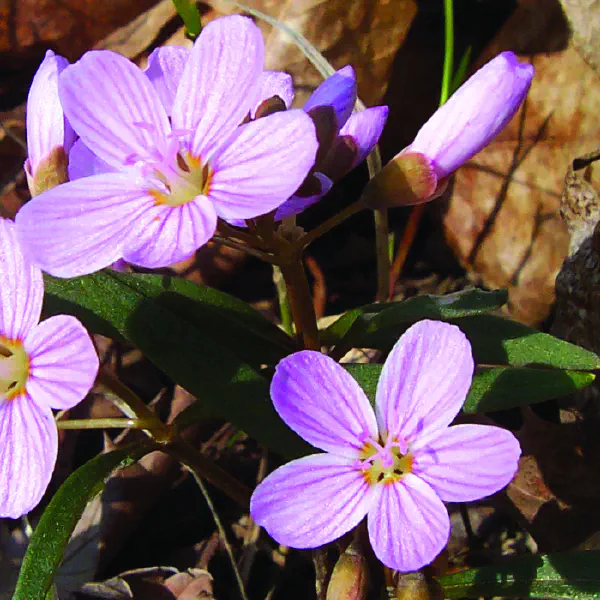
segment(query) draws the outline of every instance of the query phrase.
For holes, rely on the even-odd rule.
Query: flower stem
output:
[[[72,419],[60,420],[56,422],[57,428],[65,430],[103,429],[107,428],[134,429],[140,429],[151,430],[154,423],[148,420],[142,419],[120,418],[101,418],[99,419]]]
[[[374,209],[374,219],[376,239],[377,283],[377,300],[384,303],[388,296],[388,292],[390,285],[389,235],[389,229],[387,208],[381,209]]]
[[[280,268],[276,265],[273,265],[273,279],[276,289],[279,303],[280,313],[283,329],[288,335],[293,336],[294,334],[294,327],[290,300],[287,287]]]
[[[320,351],[319,335],[313,301],[303,264],[299,252],[279,266],[286,286],[292,314],[298,336],[300,337],[303,348]]]
[[[344,221],[351,216],[366,208],[361,198],[340,212],[323,222],[323,223],[299,238],[294,244],[294,250],[298,252],[306,248],[313,242],[331,229]]]
[[[453,0],[444,0],[445,32],[445,49],[442,84],[440,99],[440,106],[444,104],[448,99],[451,91],[451,85],[453,77],[454,47],[454,30],[453,7]]]

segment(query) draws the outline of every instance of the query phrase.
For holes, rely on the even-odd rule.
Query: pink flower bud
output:
[[[481,68],[458,89],[443,106],[439,108],[421,129],[412,144],[404,151],[418,152],[426,155],[433,163],[439,179],[446,177],[483,148],[499,133],[515,114],[527,94],[534,72],[533,65],[521,63],[512,52],[503,52]]]

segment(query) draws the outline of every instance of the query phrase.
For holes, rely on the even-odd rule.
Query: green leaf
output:
[[[154,445],[138,445],[125,447],[106,454],[99,455],[72,473],[53,497],[43,514],[32,536],[22,564],[13,600],[31,600],[37,598],[43,598],[50,589],[56,572],[61,562],[64,550],[73,531],[87,503],[103,489],[106,478],[115,470],[128,466],[153,449]]]
[[[173,0],[173,3],[177,11],[184,23],[186,31],[186,35],[193,39],[195,39],[200,33],[202,29],[200,13],[195,2],[188,0]]]
[[[268,381],[253,367],[258,363],[274,361],[289,353],[291,339],[243,303],[219,292],[175,279],[149,275],[126,275],[107,272],[67,281],[48,278],[47,307],[53,314],[65,311],[74,314],[94,330],[112,337],[117,335],[141,349],[147,357],[165,373],[197,398],[199,403],[197,414],[225,418],[266,446],[288,457],[295,457],[306,453],[310,447],[283,423],[271,404]]]
[[[67,312],[80,318],[92,331],[123,340],[128,339],[128,318],[141,302],[153,302],[197,326],[208,336],[226,343],[246,362],[255,367],[265,364],[273,364],[296,349],[295,342],[280,329],[242,301],[209,287],[198,285],[180,278],[154,275],[133,275],[106,271],[83,277],[66,280],[45,276],[46,296],[44,310],[45,314],[59,314]]]
[[[445,598],[474,598],[499,596],[509,598],[552,598],[569,600],[600,599],[600,551],[587,551],[531,556],[524,556],[508,560],[500,565],[477,568],[456,573],[438,579],[443,589]]]
[[[488,367],[477,367],[473,382],[462,410],[467,413],[482,413],[527,405],[568,395],[591,384],[595,378],[595,374],[570,370],[502,367],[498,368]]]
[[[590,373],[551,369],[499,367],[477,367],[463,410],[468,413],[482,413],[527,405],[563,396],[587,386],[594,380],[595,376]],[[375,364],[345,364],[344,366],[360,384],[373,404],[374,402],[377,384],[383,366]]]
[[[323,332],[325,341],[332,344],[341,343],[358,347],[366,341],[371,343],[383,336],[384,345],[393,345],[401,333],[413,323],[423,319],[448,320],[482,314],[499,309],[507,302],[507,290],[484,291],[479,289],[470,289],[459,292],[440,296],[428,295],[411,298],[405,301],[382,304],[375,304],[352,310],[343,315]]]

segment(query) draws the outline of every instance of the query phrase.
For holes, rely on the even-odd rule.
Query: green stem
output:
[[[312,297],[303,264],[299,253],[279,265],[286,287],[297,334],[301,338],[302,348],[319,351],[320,347],[319,336],[315,311]]]
[[[454,30],[453,7],[453,0],[444,0],[445,32],[445,49],[442,84],[440,99],[440,106],[444,104],[448,99],[451,92],[451,86],[453,75],[454,49]]]
[[[212,239],[215,242],[236,249],[244,251],[259,259],[272,264],[276,264],[276,259],[271,255],[242,243],[237,242],[228,238],[224,238],[215,234]]]
[[[154,423],[143,419],[117,418],[100,418],[98,419],[74,419],[60,420],[56,422],[57,428],[64,430],[104,429],[106,428],[137,429],[151,430]]]
[[[376,238],[377,281],[377,300],[384,303],[388,297],[388,292],[390,285],[390,271],[389,248],[389,229],[387,209],[374,209],[374,218]]]
[[[313,242],[331,229],[344,221],[351,216],[366,208],[361,199],[360,199],[325,221],[314,229],[302,236],[294,243],[293,250],[297,253],[309,246]]]
[[[276,288],[278,299],[282,324],[284,330],[288,335],[293,336],[294,334],[294,327],[290,300],[287,287],[280,268],[273,264],[273,280]]]
[[[198,452],[182,438],[178,438],[163,449],[168,453],[178,460],[198,477],[205,479],[226,494],[240,505],[243,509],[248,509],[250,501],[251,491],[235,478]]]
[[[156,415],[136,394],[113,375],[102,369],[98,374],[97,381],[105,390],[109,399],[128,417],[133,419],[145,421],[150,425],[144,432],[158,443],[164,443],[170,441],[173,436],[173,432],[171,428],[163,423]]]

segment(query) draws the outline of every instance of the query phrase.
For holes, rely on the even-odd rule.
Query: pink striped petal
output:
[[[173,207],[162,205],[150,207],[136,220],[128,237],[123,256],[127,262],[150,268],[164,267],[186,259],[213,236],[216,228],[217,219],[215,211],[210,201],[204,196],[198,196],[193,201],[181,206]]]
[[[102,50],[88,52],[76,63],[64,70],[59,81],[60,98],[66,115],[85,144],[99,157],[114,168],[119,168],[138,157],[147,157],[153,148],[165,149],[166,139],[171,130],[166,113],[153,86],[141,70],[129,60],[111,51]]]
[[[38,406],[28,395],[24,394],[9,400],[0,400],[0,482],[0,518],[17,518],[31,511],[40,501],[50,481],[56,460],[58,446],[57,429],[50,408]]]
[[[85,145],[80,138],[73,145],[69,154],[68,169],[69,179],[73,181],[80,178],[114,171],[116,170],[98,157]]]
[[[32,82],[27,101],[26,123],[29,166],[32,174],[34,174],[40,162],[49,155],[52,150],[57,147],[64,147],[67,153],[75,138],[75,135],[70,125],[65,119],[58,92],[58,76],[69,64],[65,58],[49,50],[37,71]]]
[[[368,438],[377,438],[377,426],[375,416],[369,401],[361,388],[351,375],[332,359],[318,352],[312,351],[301,351],[288,356],[278,364],[271,385],[271,395],[275,409],[287,425],[313,446],[342,456],[356,458]]]
[[[370,541],[376,555],[381,562],[390,568],[403,572],[415,571],[432,562],[442,550],[448,541],[450,529],[450,520],[445,506],[428,484],[412,474],[408,474],[399,482],[376,486],[377,494],[367,519]]]
[[[419,438],[411,449],[414,453],[413,472],[430,485],[444,502],[465,502],[479,499],[491,495],[506,486],[512,479],[517,470],[519,457],[521,453],[519,443],[513,434],[498,427],[468,424],[454,426],[441,431],[428,440]]]
[[[294,97],[294,93],[292,77],[288,73],[277,71],[263,71],[260,76],[258,82],[258,95],[256,103],[251,112],[251,116],[254,118],[256,110],[262,102],[274,96],[281,98],[288,109],[291,107]]]
[[[341,136],[350,136],[356,143],[358,150],[357,155],[351,168],[353,168],[362,162],[372,150],[377,143],[387,120],[388,112],[388,106],[377,106],[360,111],[351,115],[339,134]]]
[[[2,285],[0,285],[0,335],[13,340],[22,340],[39,321],[43,299],[44,287],[41,271],[24,257],[15,229],[15,224],[11,221],[0,219],[0,272],[2,276]]]
[[[373,490],[366,482],[361,473],[346,459],[329,454],[317,454],[295,460],[279,468],[260,483],[252,496],[250,510],[254,521],[265,529],[280,544],[297,548],[314,548],[335,540],[358,524],[368,512],[372,504]]]
[[[210,162],[214,172],[208,195],[214,203],[218,215],[224,219],[245,219],[264,214],[278,207],[293,194],[304,180],[314,163],[318,144],[312,120],[301,110],[292,110],[273,114],[239,127],[233,139]]]
[[[274,217],[276,222],[286,218],[300,214],[307,208],[318,202],[322,197],[328,193],[333,185],[333,182],[326,176],[321,173],[316,172],[312,175],[318,180],[321,185],[321,189],[319,193],[314,195],[306,196],[293,195],[277,209]]]
[[[179,85],[186,63],[190,55],[190,49],[178,46],[164,46],[155,49],[148,57],[148,65],[144,72],[152,83],[168,115],[172,113],[172,108],[178,85]]]
[[[449,425],[461,408],[471,384],[474,367],[470,344],[463,333],[456,326],[437,321],[423,320],[410,327],[401,337],[386,360],[378,383],[376,399],[377,413],[380,431],[400,436],[410,443],[434,430],[440,429]]]
[[[196,41],[184,70],[175,98],[172,111],[173,130],[187,132],[193,154],[205,160],[210,159],[214,151],[226,141],[256,103],[258,91],[257,82],[263,69],[264,55],[264,43],[260,29],[248,18],[236,15],[217,19],[207,24]]]
[[[123,256],[123,249],[132,227],[141,213],[154,204],[154,199],[146,194],[143,182],[132,172],[103,174],[76,180],[57,187],[36,197],[21,208],[16,218],[17,232],[23,246],[29,254],[43,270],[58,277],[74,277],[94,272],[111,264]]]
[[[332,106],[335,115],[337,127],[338,131],[346,123],[352,112],[356,99],[356,78],[354,70],[351,66],[346,66],[335,73],[322,82],[312,94],[304,105],[303,110],[307,112],[314,108],[324,106]]]
[[[92,387],[99,367],[98,357],[89,334],[75,317],[59,314],[42,322],[29,334],[24,343],[30,362],[30,374],[26,384],[28,393],[34,402],[43,407],[63,410],[71,408],[81,401]]]

